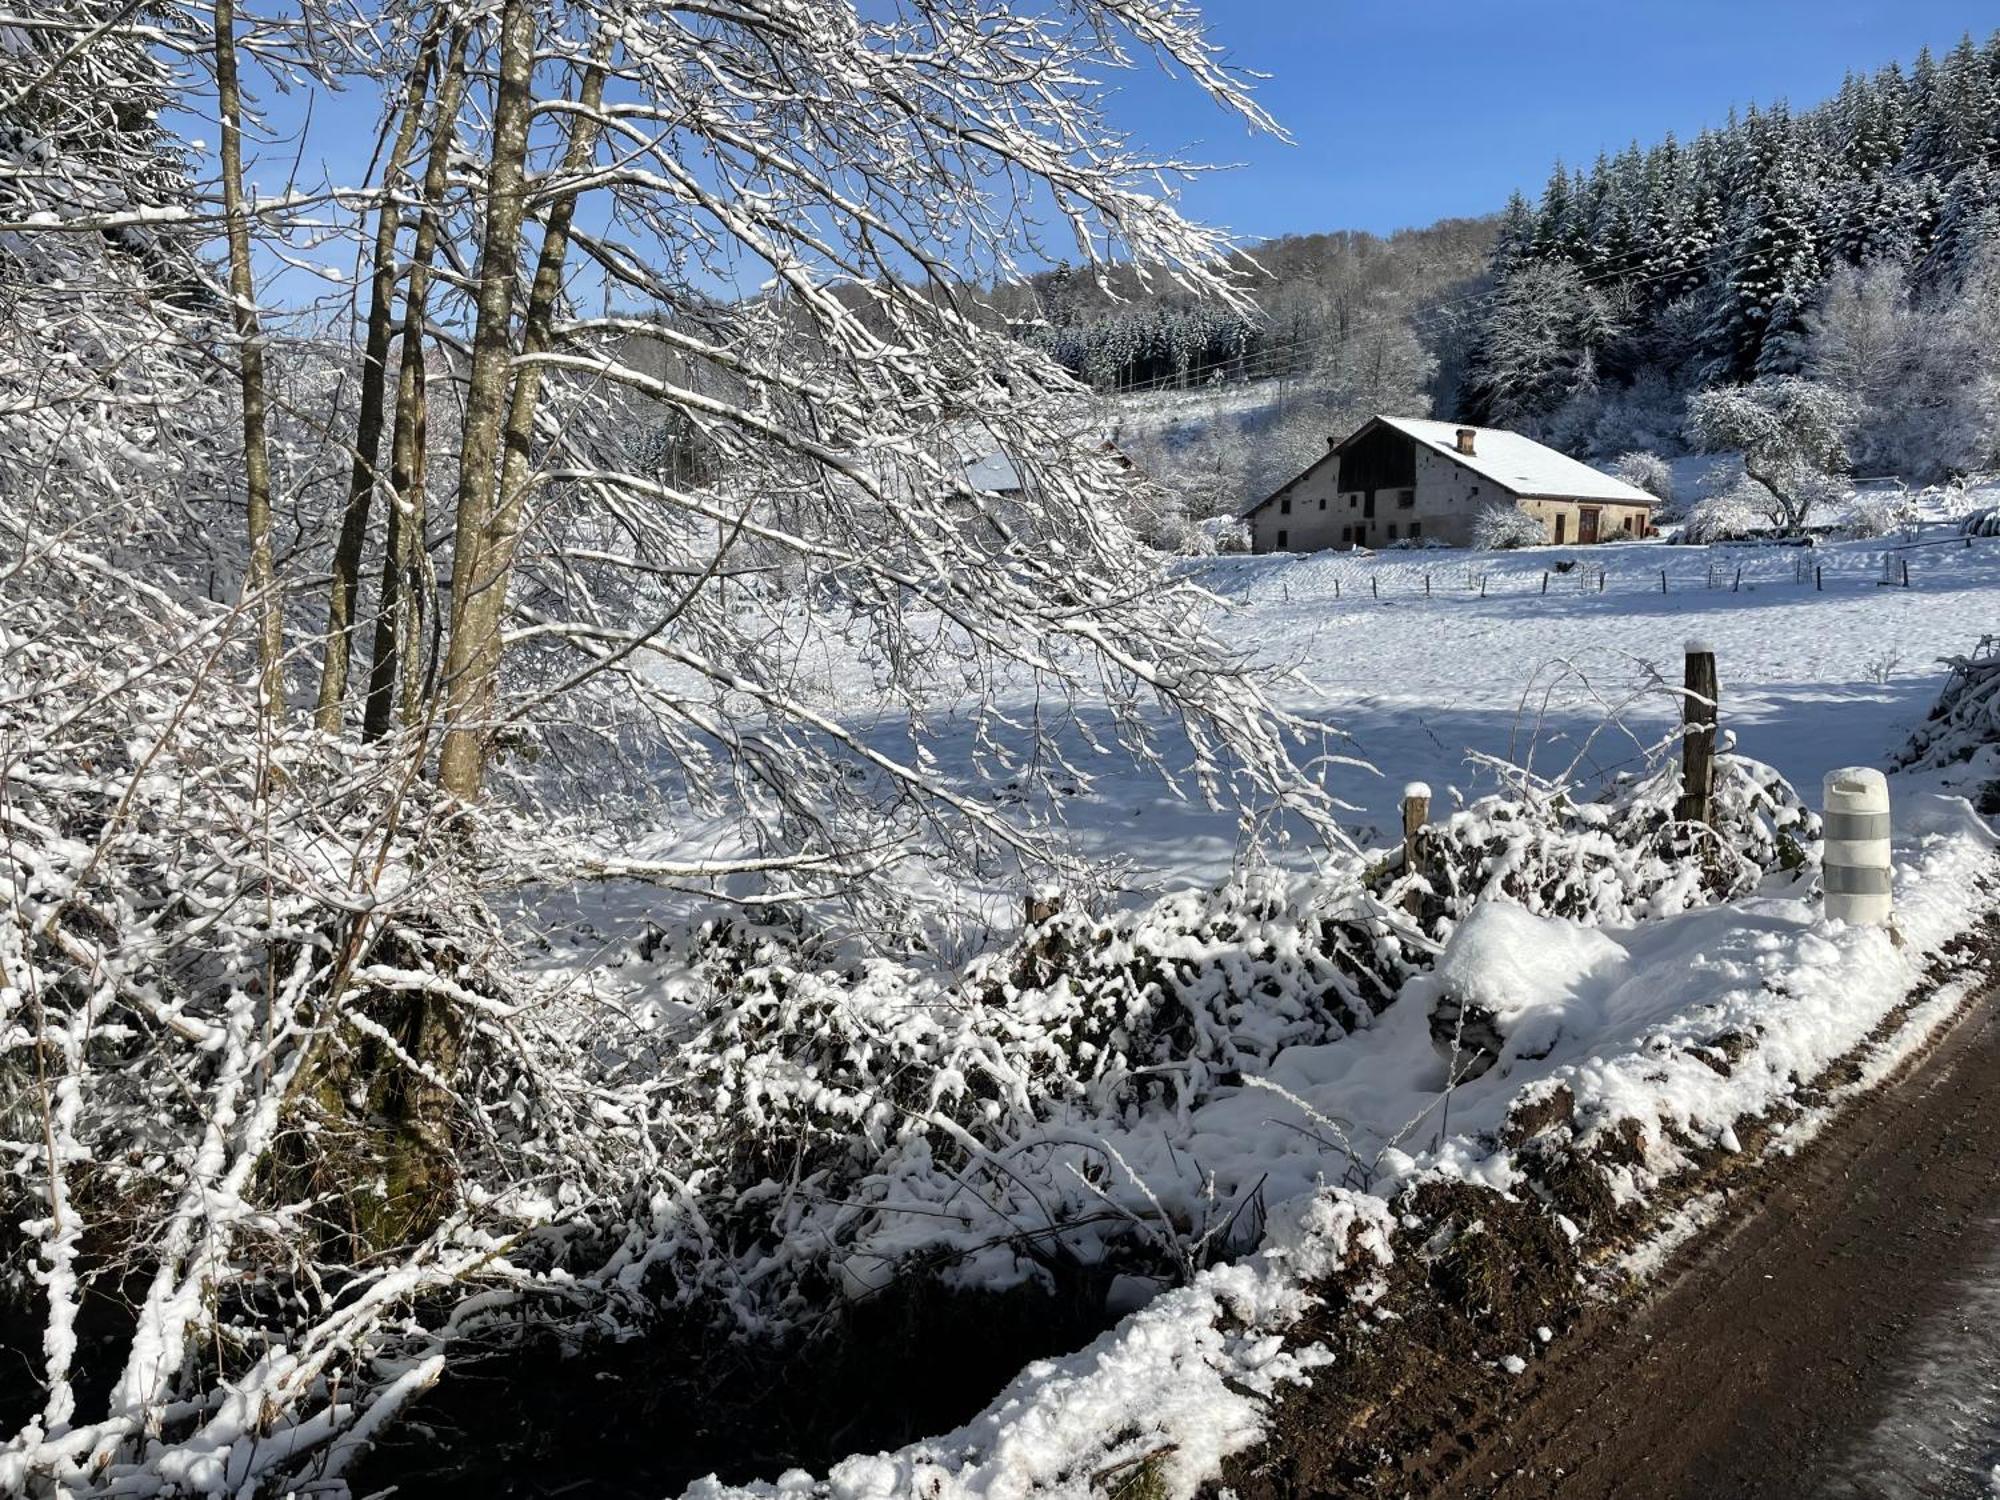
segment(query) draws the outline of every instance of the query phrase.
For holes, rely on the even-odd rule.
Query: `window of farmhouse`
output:
[[[1413,508],[1415,503],[1415,492],[1412,488],[1399,491],[1397,504],[1399,508]]]

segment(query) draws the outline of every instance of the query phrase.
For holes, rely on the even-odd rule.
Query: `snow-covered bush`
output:
[[[1235,555],[1248,554],[1252,549],[1252,536],[1247,523],[1236,517],[1220,517],[1201,523],[1200,529],[1214,555]]]
[[[1057,1242],[1093,1261],[1111,1253],[1155,1276],[1173,1278],[1199,1233],[1201,1180],[1135,1182],[1087,1144],[1092,1121],[1174,1120],[1243,1071],[1262,1071],[1283,1047],[1324,1042],[1370,1022],[1414,969],[1407,923],[1349,883],[1321,890],[1264,882],[1178,896],[1106,918],[1058,912],[955,977],[881,959],[844,965],[816,956],[796,928],[714,924],[671,964],[666,986],[688,1010],[664,1053],[656,1106],[681,1137],[675,1172],[689,1186],[684,1201],[651,1229],[650,1260],[675,1268],[675,1297],[704,1316],[727,1315],[739,1329],[776,1334],[824,1314],[813,1286],[879,1287],[903,1269],[946,1270],[977,1257],[985,1287],[1040,1277],[1040,1254]],[[1114,1196],[1145,1213],[1148,1193],[1162,1194],[1168,1220],[1135,1234],[1131,1220],[1101,1216]],[[987,1208],[962,1223],[951,1204],[973,1182]]]
[[[189,605],[107,561],[113,530],[146,512],[77,507],[67,535],[49,535],[10,492],[0,510],[24,549],[0,602],[0,754],[7,767],[0,934],[0,1213],[11,1230],[0,1250],[0,1326],[39,1329],[29,1357],[40,1387],[0,1455],[0,1490],[45,1483],[52,1495],[128,1480],[142,1491],[172,1475],[200,1491],[226,1462],[233,1492],[286,1487],[330,1461],[310,1449],[381,1422],[438,1375],[442,1330],[407,1318],[415,1304],[523,1284],[555,1258],[538,1227],[626,1184],[635,1134],[594,1120],[595,1055],[575,1047],[568,1001],[536,1001],[464,878],[422,783],[410,786],[400,750],[364,753],[263,721],[249,687],[255,671],[230,607]]]
[[[1966,515],[1960,523],[1960,531],[1962,535],[1979,538],[2000,537],[2000,506],[1977,509]]]
[[[680,1018],[662,1047],[656,1108],[676,1122],[675,1174],[688,1187],[649,1224],[627,1230],[650,1264],[671,1265],[676,1300],[767,1336],[819,1315],[813,1287],[879,1288],[898,1275],[941,1275],[990,1287],[1048,1276],[1048,1249],[1167,1280],[1216,1251],[1213,1195],[1243,1188],[1190,1168],[1169,1147],[1126,1158],[1104,1141],[1178,1140],[1194,1109],[1268,1067],[1284,1048],[1327,1043],[1371,1024],[1478,905],[1497,901],[1595,926],[1647,920],[1745,894],[1772,872],[1802,868],[1818,830],[1814,817],[1768,766],[1727,753],[1718,758],[1713,827],[1676,823],[1677,770],[1669,766],[1594,803],[1508,767],[1506,789],[1423,831],[1414,872],[1401,857],[1339,859],[1311,882],[1255,881],[1101,917],[1066,911],[1042,917],[1016,943],[944,976],[884,959],[842,963],[788,927],[711,926],[658,962]],[[984,1206],[969,1218],[955,1210],[969,1187]]]
[[[1860,492],[1850,500],[1841,516],[1841,528],[1855,538],[1871,539],[1895,535],[1913,537],[1921,522],[1921,512],[1915,496],[1900,486],[1893,491]]]
[[[1949,676],[1936,704],[1893,760],[1897,767],[1953,771],[1950,782],[1970,785],[1984,812],[2000,812],[2000,637],[1985,635],[1969,654],[1947,658]]]
[[[1664,505],[1671,506],[1675,500],[1672,467],[1656,453],[1643,450],[1631,450],[1619,455],[1612,464],[1612,474],[1650,495]]]
[[[1472,545],[1479,550],[1511,550],[1544,544],[1547,540],[1547,529],[1540,520],[1515,506],[1503,504],[1488,504],[1473,518],[1470,534]]]
[[[1402,905],[1415,893],[1427,932],[1440,937],[1481,902],[1505,900],[1539,915],[1558,916],[1589,925],[1652,919],[1749,893],[1771,872],[1803,869],[1819,827],[1817,817],[1772,767],[1726,752],[1716,757],[1712,820],[1708,826],[1678,821],[1679,769],[1670,763],[1596,801],[1577,801],[1568,787],[1542,781],[1515,767],[1499,767],[1509,789],[1481,800],[1420,833],[1417,870],[1406,869],[1400,854],[1377,870],[1369,886],[1389,905]]]
[[[1759,533],[1765,526],[1764,513],[1746,486],[1739,484],[1696,502],[1681,533],[1681,540],[1689,544],[1703,545],[1739,539]]]

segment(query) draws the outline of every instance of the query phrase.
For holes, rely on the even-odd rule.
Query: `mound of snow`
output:
[[[1564,919],[1540,916],[1518,907],[1495,902],[1477,906],[1451,938],[1432,974],[1413,983],[1404,1000],[1416,998],[1430,1011],[1432,1039],[1460,1077],[1477,1076],[1497,1061],[1547,1057],[1565,1033],[1594,1030],[1605,997],[1623,978],[1630,964],[1626,949],[1598,931]]]

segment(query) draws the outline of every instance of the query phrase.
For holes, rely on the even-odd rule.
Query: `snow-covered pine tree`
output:
[[[1718,266],[1714,305],[1708,332],[1710,380],[1739,380],[1796,369],[1804,317],[1823,279],[1824,258],[1819,242],[1819,178],[1809,145],[1786,108],[1778,107],[1746,117],[1744,147],[1732,174],[1731,193],[1735,206],[1728,246]]]

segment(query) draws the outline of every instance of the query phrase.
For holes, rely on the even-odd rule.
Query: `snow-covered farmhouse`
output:
[[[1653,500],[1647,493],[1517,433],[1429,420],[1376,416],[1343,441],[1329,443],[1329,451],[1299,475],[1242,514],[1250,526],[1255,553],[1375,547],[1416,540],[1468,546],[1474,518],[1488,505],[1512,505],[1543,522],[1548,542],[1585,544],[1647,534]]]

